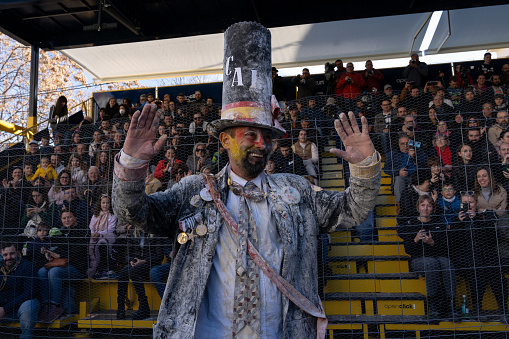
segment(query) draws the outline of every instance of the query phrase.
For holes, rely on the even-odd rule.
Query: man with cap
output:
[[[293,174],[267,174],[263,171],[272,151],[272,140],[285,134],[277,120],[277,109],[271,105],[271,71],[270,32],[258,23],[242,22],[231,26],[225,33],[223,96],[221,119],[211,122],[209,132],[218,139],[228,153],[229,163],[217,176],[195,175],[184,178],[169,190],[148,196],[144,194],[144,179],[148,163],[159,151],[165,142],[165,135],[155,142],[154,136],[158,125],[155,106],[151,105],[134,114],[123,150],[116,158],[113,191],[114,210],[119,219],[151,233],[177,237],[180,247],[176,249],[154,333],[154,338],[325,338],[326,320],[318,295],[317,270],[317,246],[319,229],[330,232],[339,227],[348,227],[361,223],[373,209],[380,185],[380,157],[368,136],[366,119],[362,119],[362,133],[351,113],[349,118],[344,114],[334,123],[347,151],[330,150],[351,163],[351,186],[344,192],[326,191]]]

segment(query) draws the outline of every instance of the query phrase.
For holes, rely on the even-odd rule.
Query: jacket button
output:
[[[171,319],[166,319],[164,322],[164,326],[166,330],[169,330],[173,329],[175,324],[173,320]]]

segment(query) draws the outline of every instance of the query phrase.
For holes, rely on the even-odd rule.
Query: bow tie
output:
[[[262,191],[258,189],[256,185],[251,181],[246,183],[245,187],[243,187],[239,184],[229,178],[228,180],[228,184],[230,187],[230,189],[235,195],[244,197],[254,202],[259,202],[263,201],[266,197],[267,193]]]

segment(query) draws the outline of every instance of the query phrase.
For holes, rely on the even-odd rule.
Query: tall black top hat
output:
[[[285,131],[272,113],[272,78],[271,55],[271,35],[269,30],[257,22],[240,22],[229,27],[224,34],[223,86],[221,119],[213,121],[208,125],[209,130],[213,136],[218,137],[221,132],[228,127],[245,126],[259,127],[271,130],[274,137],[282,136]]]

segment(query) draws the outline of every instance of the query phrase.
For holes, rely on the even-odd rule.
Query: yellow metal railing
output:
[[[16,131],[14,135],[2,141],[0,145],[0,149],[5,149],[4,145],[7,143],[11,144],[13,139],[19,137],[23,137],[25,142],[25,146],[28,147],[28,143],[33,139],[33,135],[37,133],[40,126],[47,123],[49,128],[49,119],[46,119],[29,128],[27,128],[21,131]],[[88,116],[92,114],[93,110],[93,98],[90,98],[70,108],[69,111],[71,111],[78,107],[84,112],[84,116]]]

